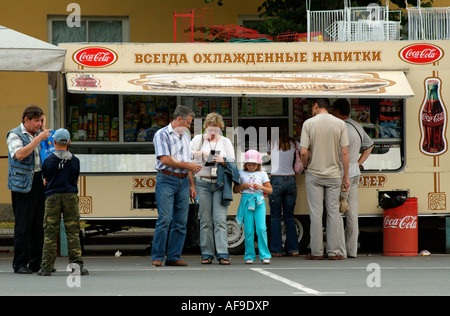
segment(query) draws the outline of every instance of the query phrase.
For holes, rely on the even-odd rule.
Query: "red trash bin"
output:
[[[403,205],[397,207],[384,210],[383,217],[383,251],[385,256],[418,256],[418,209],[417,198],[408,198]]]

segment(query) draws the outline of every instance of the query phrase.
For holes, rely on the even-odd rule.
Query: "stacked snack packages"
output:
[[[238,113],[240,117],[249,117],[256,116],[257,111],[256,110],[256,98],[242,98],[242,100],[241,104],[239,108],[239,112]]]
[[[157,130],[164,126],[168,125],[170,121],[169,113],[172,113],[176,105],[176,97],[160,96],[124,96],[124,142],[149,142],[153,141],[153,137]]]
[[[118,100],[104,95],[88,94],[77,100],[73,105],[68,108],[68,125],[73,141],[111,141],[115,142],[119,141],[119,137],[121,125],[120,122]],[[152,141],[154,133],[160,128],[167,125],[170,121],[170,117],[169,113],[172,113],[176,105],[176,97],[160,96],[123,96],[123,133],[125,142],[147,142]]]
[[[209,99],[207,100],[197,100],[194,105],[193,109],[196,117],[200,117],[205,116],[212,112],[215,112],[225,117],[231,116],[231,101],[228,99],[224,100],[220,99]]]
[[[71,135],[73,141],[118,141],[119,129],[119,117],[111,113],[117,113],[117,111],[112,111],[104,104],[104,100],[98,98],[97,95],[86,95],[82,105],[74,105],[70,107],[69,111],[71,123],[69,123]]]

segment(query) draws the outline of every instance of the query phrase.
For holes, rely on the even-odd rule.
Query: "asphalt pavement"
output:
[[[199,254],[185,254],[182,259],[189,264],[185,267],[165,267],[155,268],[151,266],[151,258],[147,255],[135,256],[115,255],[116,251],[112,246],[109,255],[84,255],[85,265],[91,275],[79,277],[67,270],[68,263],[66,257],[58,257],[55,267],[58,270],[49,277],[14,274],[11,267],[13,253],[0,253],[0,296],[79,296],[158,296],[203,297],[238,296],[256,297],[277,296],[287,297],[300,296],[433,296],[450,295],[450,255],[440,254],[433,254],[429,256],[401,257],[389,257],[378,254],[363,254],[354,259],[313,261],[305,260],[305,256],[273,258],[271,264],[267,265],[257,262],[252,265],[245,264],[242,256],[233,256],[231,265],[223,266],[215,262],[209,265],[201,264]]]
[[[242,255],[232,256],[231,266],[219,265],[216,260],[210,265],[200,264],[200,254],[195,251],[186,251],[181,258],[189,265],[185,267],[152,267],[147,243],[129,243],[121,244],[86,245],[84,254],[85,266],[91,274],[87,276],[80,276],[67,270],[68,265],[67,257],[58,257],[55,266],[57,270],[50,277],[39,276],[35,273],[30,275],[20,275],[14,273],[11,266],[13,255],[13,246],[0,246],[0,250],[9,250],[9,252],[0,252],[0,296],[138,296],[173,297],[169,309],[176,311],[197,311],[212,312],[212,303],[216,303],[214,312],[219,311],[253,310],[264,311],[297,299],[307,297],[402,296],[450,296],[450,254],[432,254],[428,256],[398,257],[385,256],[379,253],[361,253],[357,258],[340,260],[305,260],[305,256],[272,258],[271,264],[267,265],[257,262],[251,265],[245,263]],[[141,241],[146,240],[146,236],[142,236]]]

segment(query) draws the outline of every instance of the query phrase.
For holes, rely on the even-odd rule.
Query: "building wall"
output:
[[[172,0],[166,1],[144,0],[82,0],[72,1],[50,0],[22,1],[3,0],[0,12],[0,24],[7,27],[47,42],[51,41],[48,37],[47,21],[49,16],[68,16],[72,11],[66,11],[68,4],[74,2],[80,5],[82,16],[129,16],[131,42],[173,42],[173,11],[181,13],[182,9],[201,8],[212,7],[212,24],[238,24],[238,15],[258,14],[257,9],[263,0],[225,0],[222,7],[217,6],[217,1],[207,4],[202,0]],[[7,156],[6,133],[13,128],[20,124],[21,116],[24,108],[31,104],[36,104],[43,108],[44,112],[48,113],[49,96],[46,73],[24,73],[0,72],[0,110],[2,114],[2,123],[0,127],[0,135],[3,135],[3,144],[0,148],[0,197],[0,214],[4,208],[10,208],[10,192],[6,187],[8,164],[6,157]]]
[[[48,16],[66,16],[72,12],[66,11],[68,4],[74,2],[80,5],[82,15],[91,16],[128,16],[130,25],[130,42],[173,42],[173,11],[181,12],[182,9],[212,7],[212,24],[233,24],[238,23],[238,15],[246,15],[257,14],[257,8],[264,0],[224,0],[221,7],[217,6],[217,0],[205,5],[204,0],[170,0],[166,1],[146,0],[79,0],[75,1],[47,0],[24,1],[2,0],[0,15],[0,24],[7,27],[45,41],[49,41],[48,36],[47,24]],[[3,144],[0,148],[0,157],[7,156],[6,133],[20,123],[22,111],[27,105],[36,104],[42,107],[45,113],[48,113],[48,96],[47,75],[43,73],[22,73],[0,72],[0,110],[2,114],[2,123],[0,127],[0,135],[3,135]],[[10,204],[10,193],[6,188],[7,170],[8,166],[7,159],[0,158],[0,207],[4,204]],[[448,0],[434,0],[434,7],[448,6]]]

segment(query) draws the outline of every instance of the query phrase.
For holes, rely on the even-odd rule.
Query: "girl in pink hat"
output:
[[[233,188],[233,193],[242,193],[241,199],[236,218],[239,225],[245,223],[244,227],[245,239],[245,252],[244,259],[246,263],[251,264],[255,261],[256,257],[254,245],[254,239],[255,227],[258,240],[259,257],[263,264],[270,264],[271,255],[268,247],[266,221],[265,223],[266,213],[266,206],[264,198],[264,193],[268,194],[272,194],[272,187],[270,181],[266,172],[261,170],[261,161],[259,152],[255,150],[249,150],[245,153],[244,170],[240,170],[240,184]]]

